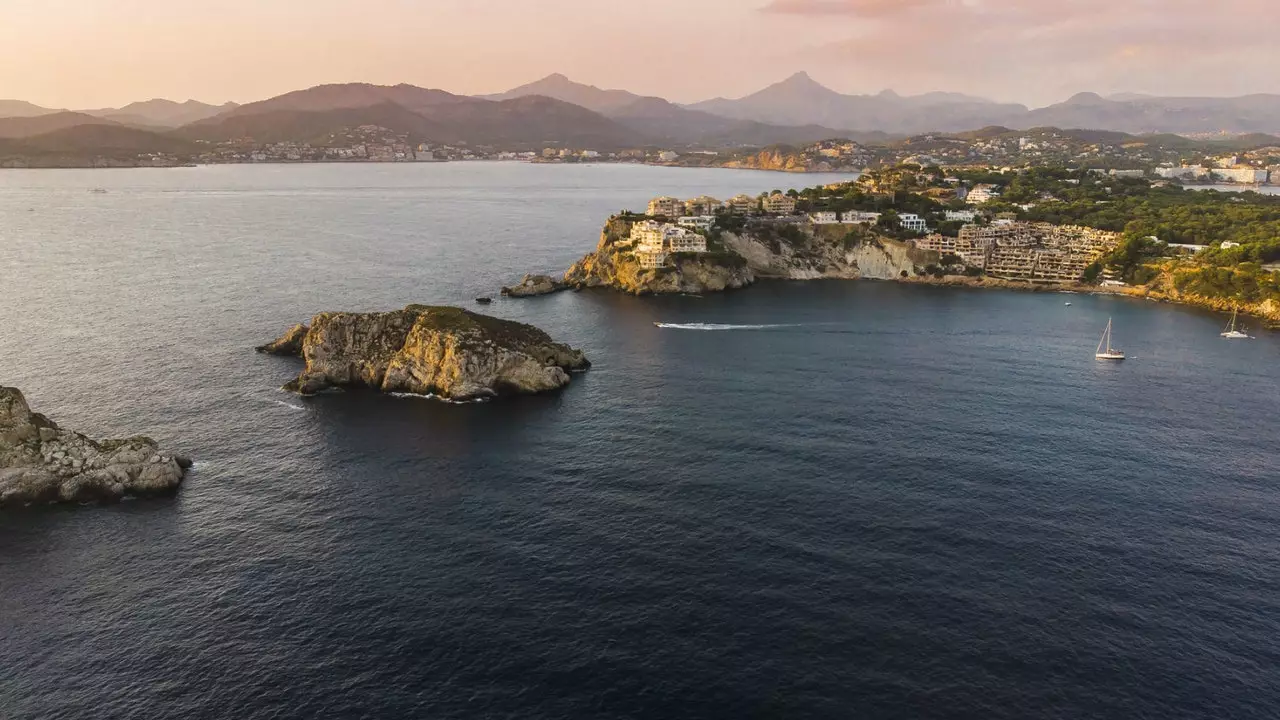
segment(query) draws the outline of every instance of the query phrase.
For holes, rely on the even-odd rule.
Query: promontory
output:
[[[315,316],[309,325],[294,326],[278,341],[257,348],[260,353],[302,357],[306,364],[300,375],[283,388],[307,396],[330,388],[365,387],[388,393],[405,393],[462,401],[517,394],[532,394],[557,390],[569,384],[571,372],[584,371],[591,365],[582,352],[554,340],[538,328],[453,307],[412,305],[400,310],[377,313],[323,313]]]
[[[192,462],[184,457],[162,452],[154,440],[140,436],[126,439],[96,441],[78,433],[63,429],[42,414],[32,412],[24,396],[18,389],[0,386],[0,507],[57,502],[77,503],[117,501],[127,496],[147,496],[173,492],[180,484]]]

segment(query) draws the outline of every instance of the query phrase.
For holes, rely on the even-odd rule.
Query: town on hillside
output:
[[[630,240],[637,262],[646,269],[668,266],[679,253],[705,253],[720,248],[719,234],[755,227],[798,228],[830,238],[844,227],[846,241],[885,238],[908,243],[935,259],[919,272],[937,276],[961,275],[1048,284],[1081,282],[1119,287],[1148,285],[1162,276],[1181,291],[1254,300],[1280,296],[1280,197],[1246,193],[1239,195],[1188,190],[1166,181],[1114,170],[947,168],[902,165],[866,173],[854,181],[804,189],[735,196],[724,201],[705,196],[685,200],[664,196],[650,200],[644,218],[632,225]]]

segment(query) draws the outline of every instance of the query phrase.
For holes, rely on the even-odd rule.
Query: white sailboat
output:
[[[1220,333],[1221,337],[1229,339],[1248,339],[1249,337],[1245,331],[1243,326],[1237,328],[1237,324],[1238,308],[1234,308],[1231,320],[1224,332]]]
[[[1120,361],[1125,359],[1125,355],[1123,351],[1115,349],[1111,346],[1112,338],[1112,321],[1110,318],[1096,352],[1095,358],[1099,360],[1113,360]]]

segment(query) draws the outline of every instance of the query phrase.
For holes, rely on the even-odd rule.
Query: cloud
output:
[[[825,29],[843,26],[846,38],[819,44],[803,57],[809,66],[839,73],[855,68],[861,76],[906,90],[953,89],[1049,102],[1079,90],[1223,93],[1234,90],[1233,84],[1271,85],[1260,68],[1274,55],[1273,29],[1280,23],[1280,2],[1273,0],[1123,0],[989,0],[777,0],[766,10],[806,16]],[[1222,74],[1233,61],[1240,67],[1231,77]]]

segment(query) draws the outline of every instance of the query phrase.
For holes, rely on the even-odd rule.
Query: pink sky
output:
[[[246,102],[325,82],[409,83],[469,94],[495,92],[560,71],[581,82],[688,101],[749,93],[801,69],[840,92],[867,93],[892,88],[904,94],[946,89],[1042,106],[1081,91],[1221,95],[1280,91],[1280,0],[358,0],[0,0],[0,96],[56,107],[91,108],[156,97]]]

